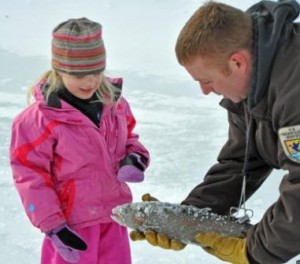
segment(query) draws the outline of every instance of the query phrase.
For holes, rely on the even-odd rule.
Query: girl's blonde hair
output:
[[[34,91],[36,87],[36,84],[43,80],[45,80],[48,85],[48,87],[45,94],[46,100],[47,101],[51,93],[55,92],[54,93],[63,88],[63,83],[61,78],[57,72],[56,70],[52,69],[41,75],[41,76],[33,86],[29,88],[27,95],[27,103],[30,104],[33,97]],[[103,76],[104,77],[99,88],[97,89],[96,94],[99,101],[105,104],[111,104],[118,98],[120,94],[120,90],[116,87]]]

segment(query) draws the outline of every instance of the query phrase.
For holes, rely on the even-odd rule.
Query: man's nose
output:
[[[207,85],[201,85],[200,83],[200,87],[204,95],[206,95],[210,94],[213,90],[211,86]]]

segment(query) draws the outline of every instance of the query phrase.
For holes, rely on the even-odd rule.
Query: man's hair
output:
[[[227,60],[230,55],[239,50],[244,49],[251,51],[252,49],[252,21],[250,16],[241,10],[225,4],[212,1],[207,2],[197,10],[187,22],[181,31],[178,37],[175,50],[178,61],[181,65],[191,62],[194,57],[199,55],[213,60],[222,64]]]

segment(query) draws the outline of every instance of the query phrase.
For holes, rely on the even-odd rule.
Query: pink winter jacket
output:
[[[44,83],[40,82],[35,89],[36,102],[31,105],[16,117],[13,123],[10,153],[11,165],[15,184],[27,214],[31,222],[43,232],[47,232],[65,222],[75,229],[82,228],[99,223],[111,222],[111,210],[114,206],[133,201],[131,191],[126,183],[119,182],[116,177],[120,162],[128,153],[135,152],[141,154],[149,161],[149,153],[138,140],[138,135],[133,133],[135,121],[127,101],[122,97],[112,106],[104,106],[99,128],[86,116],[72,106],[57,98],[60,103],[59,107],[51,107],[47,105],[41,92]]]

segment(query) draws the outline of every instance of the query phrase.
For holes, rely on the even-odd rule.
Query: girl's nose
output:
[[[87,86],[92,86],[96,84],[97,80],[98,77],[94,75],[87,75],[86,77],[85,75],[84,81],[84,85]]]

